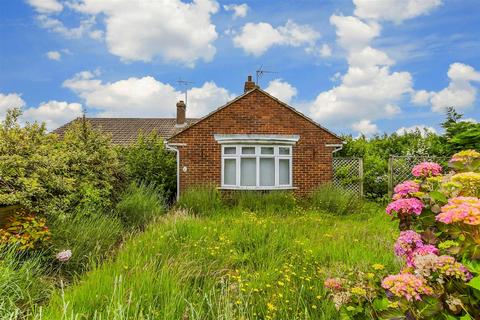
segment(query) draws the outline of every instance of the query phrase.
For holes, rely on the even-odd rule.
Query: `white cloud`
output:
[[[47,129],[50,130],[57,128],[62,125],[82,115],[82,105],[78,103],[69,103],[62,101],[51,100],[53,101],[44,102],[40,104],[37,108],[29,108],[24,111],[22,118],[27,121],[31,122],[35,121],[40,122],[45,122]]]
[[[175,103],[180,99],[184,99],[183,93],[176,90],[173,86],[161,82],[150,76],[139,78],[134,77],[109,83],[104,83],[96,77],[100,74],[84,71],[65,81],[62,85],[72,90],[85,100],[85,104],[90,107],[99,110],[99,116],[106,117],[173,117],[176,113]],[[192,117],[202,116],[227,102],[234,97],[226,89],[219,87],[213,82],[206,82],[200,87],[189,89],[188,96],[187,116]]]
[[[383,20],[387,20],[399,23],[404,20],[427,14],[443,2],[440,0],[353,0],[356,7],[354,12],[356,16],[366,19]]]
[[[412,96],[412,103],[419,106],[424,106],[429,105],[429,102],[432,96],[432,93],[428,92],[425,90],[418,90],[420,91],[415,91],[413,95]]]
[[[377,125],[366,119],[364,119],[352,124],[352,128],[362,134],[366,136],[370,136],[375,134],[379,132]]]
[[[412,102],[416,105],[431,105],[432,111],[441,113],[445,112],[446,108],[452,106],[459,110],[464,110],[473,106],[476,100],[478,89],[472,85],[472,82],[480,82],[480,72],[477,71],[471,66],[457,62],[450,65],[449,70],[447,74],[450,80],[449,85],[445,88],[437,92],[433,91],[429,92],[422,90],[416,91],[412,98]]]
[[[42,13],[57,13],[62,11],[63,9],[63,5],[59,2],[56,0],[28,0],[28,2],[37,12]]]
[[[210,112],[223,105],[229,101],[234,99],[235,95],[231,94],[226,89],[219,87],[212,81],[206,82],[201,87],[195,88],[188,90],[188,98],[187,115],[190,117],[199,117],[204,116]]]
[[[287,82],[283,81],[281,80],[283,79],[276,79],[274,80],[269,82],[269,84],[265,90],[267,92],[273,96],[284,102],[288,104],[291,102],[292,98],[296,96],[297,94],[297,89]]]
[[[5,114],[8,109],[15,108],[23,108],[26,104],[24,100],[22,99],[20,94],[16,93],[12,93],[6,94],[0,93],[0,114],[3,118]]]
[[[44,102],[34,109],[34,107],[26,108],[26,103],[21,97],[21,95],[17,93],[4,94],[0,93],[0,113],[1,117],[5,116],[7,110],[15,107],[23,109],[23,114],[21,118],[22,122],[25,121],[34,122],[34,121],[46,123],[47,129],[51,130],[79,116],[82,112],[82,104],[62,102],[53,100],[48,102]]]
[[[110,52],[125,61],[143,61],[148,62],[158,57],[166,61],[175,61],[191,66],[199,59],[210,61],[215,54],[216,50],[213,44],[218,36],[210,16],[218,11],[218,3],[213,0],[197,0],[187,3],[177,0],[152,1],[108,0],[103,1],[91,0],[83,0],[78,3],[71,5],[72,9],[95,17],[99,15],[104,16],[105,26],[105,40]],[[93,37],[98,38],[102,35],[98,32],[94,32]]]
[[[275,28],[270,24],[265,22],[255,23],[248,23],[244,25],[239,34],[234,37],[233,41],[235,46],[241,48],[247,53],[256,56],[260,56],[273,46],[287,46],[298,47],[304,45],[311,47],[321,35],[311,27],[307,25],[300,25],[291,20],[288,20],[285,25]]]
[[[408,72],[392,72],[389,67],[395,63],[387,54],[370,46],[370,42],[379,35],[380,27],[377,23],[373,22],[366,23],[354,16],[337,16],[333,15],[330,20],[336,28],[338,44],[345,49],[347,53],[348,70],[344,75],[334,77],[342,82],[329,90],[320,93],[310,105],[310,112],[313,118],[327,125],[349,127],[366,134],[376,133],[376,125],[371,122],[378,119],[391,118],[402,111],[397,104],[402,101],[406,95],[412,92],[412,78]]]
[[[332,55],[332,51],[331,47],[328,44],[324,44],[320,47],[316,46],[307,47],[305,50],[307,53],[324,58],[330,57]]]
[[[330,18],[330,23],[336,27],[337,40],[340,45],[347,50],[357,50],[365,48],[366,46],[370,44],[371,40],[378,36],[380,33],[381,28],[379,24],[373,21],[368,23],[362,21],[356,17],[350,16],[342,16],[332,15]]]
[[[82,19],[79,26],[74,28],[67,28],[60,19],[53,18],[45,14],[41,14],[36,17],[38,22],[39,22],[40,26],[53,32],[60,34],[65,37],[75,39],[80,38],[86,34],[88,34],[93,26],[95,25],[95,17],[90,17],[86,19]]]
[[[426,137],[429,133],[433,133],[436,134],[437,132],[434,127],[423,125],[412,125],[414,126],[406,127],[402,127],[396,130],[397,135],[403,135],[407,133],[414,133],[418,131],[420,132],[422,136]]]
[[[223,6],[224,10],[229,11],[233,11],[233,18],[241,18],[246,17],[247,13],[249,9],[248,5],[244,3],[245,4],[238,4],[240,5],[233,4],[225,5]]]
[[[48,51],[46,54],[46,55],[50,60],[54,60],[59,61],[61,60],[61,53],[58,51]]]

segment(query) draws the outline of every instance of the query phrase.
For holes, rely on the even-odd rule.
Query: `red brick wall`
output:
[[[318,185],[330,181],[332,177],[332,147],[326,147],[325,144],[340,144],[340,140],[270,97],[259,90],[255,90],[228,106],[169,140],[170,143],[185,143],[186,146],[177,147],[180,151],[180,191],[182,192],[192,186],[202,184],[214,184],[220,186],[221,182],[221,146],[214,138],[213,134],[270,134],[299,135],[300,139],[293,147],[293,176],[292,181],[298,195],[305,195]],[[183,166],[187,166],[187,172],[182,171]]]

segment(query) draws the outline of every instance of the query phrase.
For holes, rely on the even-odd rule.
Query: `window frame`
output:
[[[221,144],[221,188],[228,189],[257,190],[293,189],[293,150],[292,145],[280,144]],[[241,162],[242,158],[252,158],[256,159],[255,186],[241,186]],[[274,174],[275,174],[273,186],[264,186],[260,185],[260,159],[263,158],[274,159]],[[235,184],[225,184],[225,159],[235,159]],[[280,166],[279,164],[281,159],[289,160],[289,184],[280,184]],[[255,154],[242,154],[242,147],[255,147]],[[261,154],[261,148],[272,148],[274,150],[273,154]],[[225,153],[225,148],[231,148],[235,146],[235,153]],[[280,154],[280,148],[288,148],[290,154]]]

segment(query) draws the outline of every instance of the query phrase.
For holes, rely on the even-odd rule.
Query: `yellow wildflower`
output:
[[[384,265],[380,264],[375,264],[372,266],[374,270],[383,270],[385,268]]]
[[[366,295],[366,290],[362,288],[358,287],[354,287],[349,291],[354,294],[363,296]]]

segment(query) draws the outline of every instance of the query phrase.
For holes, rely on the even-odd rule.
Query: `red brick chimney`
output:
[[[254,89],[255,87],[256,89],[256,85],[255,82],[252,81],[252,77],[253,76],[249,75],[246,82],[245,83],[244,88],[244,92],[247,92]]]
[[[180,100],[176,105],[177,109],[176,124],[177,127],[184,126],[186,123],[186,105],[183,100]]]

